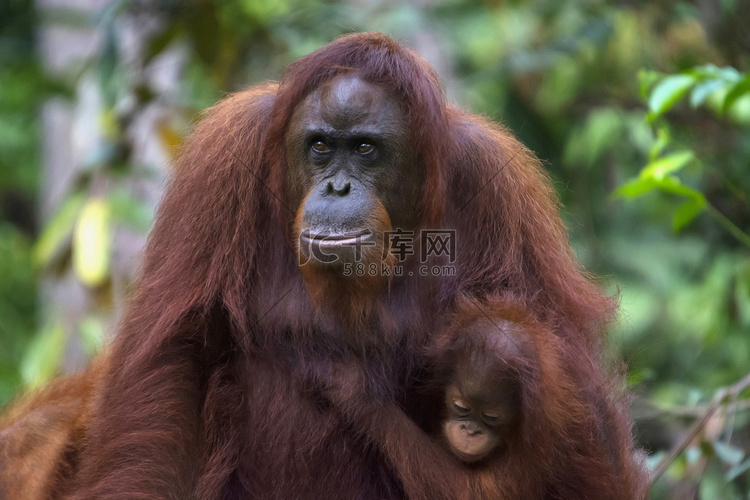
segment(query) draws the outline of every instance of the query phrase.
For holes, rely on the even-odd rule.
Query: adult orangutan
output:
[[[184,147],[149,241],[139,281],[112,346],[91,370],[13,408],[0,428],[1,478],[6,498],[238,498],[415,498],[641,498],[644,490],[643,470],[634,455],[627,412],[601,365],[602,329],[615,307],[585,276],[572,254],[551,187],[537,159],[507,131],[447,105],[437,76],[420,57],[382,34],[355,34],[342,37],[290,65],[280,84],[259,86],[233,95],[209,110]],[[432,379],[451,394],[458,387],[471,397],[486,395],[509,415],[496,443],[472,465],[462,461],[435,430],[448,415],[423,389]]]

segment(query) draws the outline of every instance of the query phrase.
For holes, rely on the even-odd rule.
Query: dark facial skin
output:
[[[412,157],[408,142],[408,120],[397,101],[382,88],[362,80],[355,74],[344,74],[319,87],[300,104],[293,115],[286,136],[286,147],[289,166],[292,195],[299,207],[295,227],[302,255],[314,262],[322,254],[335,256],[339,262],[350,260],[354,243],[361,242],[368,245],[382,239],[382,232],[398,228],[414,228],[423,175]]]
[[[473,344],[469,350],[459,353],[453,374],[446,389],[444,403],[446,416],[442,426],[443,434],[452,452],[463,461],[471,463],[480,461],[488,457],[503,444],[503,440],[512,429],[520,414],[520,386],[516,374],[502,358],[496,356],[497,342],[492,342],[491,346],[486,343]],[[483,332],[480,338],[498,340],[494,331],[490,337]],[[479,331],[491,327],[481,323],[472,328]],[[470,329],[467,335],[478,335]]]

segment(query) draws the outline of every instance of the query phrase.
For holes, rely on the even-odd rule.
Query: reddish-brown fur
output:
[[[0,498],[5,499],[31,500],[49,498],[57,498],[65,491],[76,471],[86,432],[91,421],[96,392],[106,369],[107,357],[102,357],[84,373],[61,380],[40,392],[27,394],[0,418]]]
[[[34,481],[35,498],[249,498],[515,498],[519,492],[550,498],[642,498],[643,473],[634,457],[627,410],[613,394],[613,384],[601,367],[602,329],[615,307],[589,280],[571,253],[553,190],[538,160],[504,129],[446,105],[437,77],[421,58],[381,34],[357,34],[343,37],[292,64],[280,85],[264,85],[233,95],[208,111],[183,149],[146,250],[141,275],[104,367],[67,382],[24,409],[14,410],[3,422],[0,440],[3,487],[13,492],[26,491],[8,478],[30,467],[22,441],[35,411],[50,417],[54,431],[46,450],[28,455],[40,471],[65,470]],[[348,297],[346,286],[319,287],[314,294],[327,300],[312,300],[300,270],[293,230],[297,198],[284,154],[284,132],[296,105],[311,91],[338,74],[351,71],[395,95],[410,120],[410,144],[426,178],[419,214],[420,228],[456,228],[458,253],[455,277],[408,277],[418,264],[406,262],[406,275],[383,284],[373,279],[369,293]],[[428,360],[424,353],[453,322],[472,319],[464,295],[504,319],[526,325],[537,362],[523,384],[528,395],[524,409],[527,426],[509,453],[486,469],[465,467],[418,427],[424,420],[415,386]],[[53,409],[58,397],[73,401],[59,417]],[[322,381],[331,389],[322,396],[308,383]]]

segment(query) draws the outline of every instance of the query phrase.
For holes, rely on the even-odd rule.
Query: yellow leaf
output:
[[[175,153],[182,143],[183,139],[182,135],[179,133],[164,120],[158,126],[158,134],[161,141],[170,156],[174,157]]]
[[[108,201],[103,198],[90,198],[83,208],[76,224],[73,241],[73,266],[76,273],[82,282],[87,285],[93,287],[99,286],[105,282],[109,274],[109,269],[112,243],[111,218],[111,211]]]

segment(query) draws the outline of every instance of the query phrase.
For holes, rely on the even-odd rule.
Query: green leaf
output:
[[[685,186],[676,177],[670,176],[658,181],[658,186],[661,190],[682,196],[694,199],[702,199],[704,203],[707,203],[704,196],[701,192],[689,187]]]
[[[100,286],[108,278],[112,243],[111,224],[111,211],[108,201],[102,198],[91,198],[83,208],[75,228],[73,243],[73,267],[80,280],[85,284],[92,287]]]
[[[656,160],[669,143],[671,139],[668,127],[660,127],[657,132],[657,139],[651,148],[649,153],[650,161]]]
[[[740,463],[746,454],[743,450],[720,441],[717,441],[712,443],[716,456],[723,462],[729,465],[736,465]]]
[[[652,178],[646,178],[638,177],[629,181],[616,189],[613,193],[613,198],[626,198],[631,199],[642,195],[657,188],[659,184]]]
[[[85,202],[83,194],[77,193],[67,199],[62,206],[45,226],[32,251],[34,266],[41,268],[46,267],[67,245],[79,214]]]
[[[750,92],[737,99],[729,109],[726,116],[734,123],[743,127],[750,127]]]
[[[742,78],[742,74],[735,68],[730,66],[725,66],[727,67],[720,68],[721,75],[724,80],[728,82],[737,82]]]
[[[48,381],[56,374],[65,344],[66,336],[63,327],[58,323],[44,329],[37,334],[26,351],[21,361],[20,370],[24,382],[28,388],[39,387]]]
[[[677,101],[682,98],[696,81],[694,76],[687,74],[677,74],[668,76],[659,82],[654,88],[649,99],[649,119],[652,120],[672,108]]]
[[[700,198],[694,198],[680,205],[676,210],[673,219],[673,228],[676,233],[694,219],[706,206],[706,199],[702,197]]]
[[[649,177],[660,180],[673,173],[678,171],[695,158],[693,151],[679,151],[651,162],[641,172],[639,177]]]
[[[640,94],[642,98],[647,99],[649,91],[657,81],[664,77],[664,74],[659,72],[649,70],[641,69],[638,73],[639,86],[640,90]]]
[[[690,151],[679,151],[652,162],[642,169],[638,177],[630,180],[615,190],[613,194],[614,198],[624,197],[629,198],[634,198],[656,189],[687,197],[691,199],[690,203],[695,205],[689,208],[680,206],[676,215],[675,224],[680,223],[680,227],[691,220],[701,209],[707,205],[707,201],[701,192],[683,185],[680,180],[670,174],[678,171],[695,158],[694,154]],[[691,211],[698,211],[690,217]]]
[[[713,64],[705,64],[707,65],[696,66],[685,72],[690,74],[701,80],[716,79],[724,79],[723,70],[715,65]]]
[[[718,79],[710,79],[696,84],[690,96],[690,104],[693,108],[697,108],[699,106],[712,94],[722,88],[723,88],[726,83],[725,81]]]
[[[727,94],[724,99],[723,107],[722,108],[723,112],[727,112],[734,102],[745,94],[750,92],[750,75],[746,75],[744,78],[739,81],[731,88]]]

